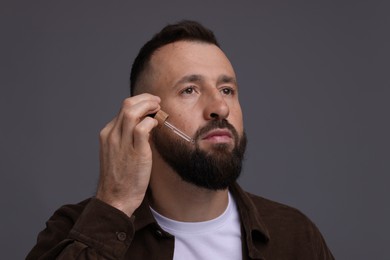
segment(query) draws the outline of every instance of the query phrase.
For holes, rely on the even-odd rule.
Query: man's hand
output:
[[[160,98],[149,94],[142,94],[125,99],[121,110],[115,118],[103,128],[100,134],[100,177],[96,197],[101,200],[117,208],[125,213],[129,216],[139,207],[144,197],[149,183],[152,165],[152,154],[149,142],[150,131],[158,124],[157,120],[146,115],[156,113],[160,108]]]

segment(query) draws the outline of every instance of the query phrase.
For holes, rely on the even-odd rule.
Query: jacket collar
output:
[[[134,221],[135,232],[136,232],[151,224],[153,224],[157,225],[157,222],[153,216],[149,206],[150,204],[150,198],[149,200],[150,195],[150,191],[148,190],[145,195],[144,199],[141,204],[139,208],[133,214],[135,218]]]
[[[256,259],[262,259],[259,247],[266,244],[270,238],[269,233],[264,223],[261,219],[260,215],[255,205],[247,193],[236,183],[235,183],[229,188],[237,204],[241,221],[241,224],[245,232],[241,235],[245,236],[245,243],[250,257]],[[138,209],[134,213],[134,221],[135,233],[149,225],[154,225],[158,226],[157,222],[154,218],[150,209],[150,192],[146,192],[145,198]]]
[[[262,254],[261,256],[260,248],[265,246],[265,244],[269,241],[270,237],[269,233],[264,223],[261,219],[260,214],[255,205],[251,199],[249,194],[242,190],[242,188],[236,183],[230,187],[230,191],[231,191],[236,201],[238,208],[241,220],[241,224],[244,230],[245,240],[249,256],[254,259],[263,259]]]

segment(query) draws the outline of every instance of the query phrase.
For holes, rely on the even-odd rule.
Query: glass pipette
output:
[[[194,143],[194,140],[190,137],[177,128],[167,121],[167,119],[169,116],[168,114],[161,110],[159,110],[153,117],[157,120],[160,126],[164,125],[165,126],[169,128],[171,130],[176,134],[185,140],[191,143]]]

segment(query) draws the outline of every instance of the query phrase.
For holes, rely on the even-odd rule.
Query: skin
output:
[[[214,191],[197,187],[181,180],[179,176],[163,161],[150,140],[150,133],[157,125],[157,121],[147,115],[162,109],[169,114],[169,122],[176,126],[190,136],[194,136],[197,130],[216,118],[226,119],[234,126],[241,137],[243,133],[243,124],[242,113],[238,98],[238,92],[235,73],[231,64],[223,52],[215,45],[204,43],[184,41],[180,41],[163,46],[152,55],[150,63],[139,84],[137,95],[126,99],[118,115],[102,130],[100,135],[101,173],[96,197],[124,212],[129,216],[140,206],[149,185],[152,193],[152,207],[165,216],[180,221],[205,221],[218,217],[226,208],[228,199],[227,190]],[[235,141],[229,131],[225,129],[211,130],[196,140],[200,148],[212,154],[216,145],[223,143],[228,145],[228,149],[232,149]],[[159,128],[155,131],[164,131],[173,138],[179,138],[163,128]]]

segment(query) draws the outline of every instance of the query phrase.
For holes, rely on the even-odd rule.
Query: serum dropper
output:
[[[195,143],[194,139],[193,139],[184,133],[173,125],[167,121],[167,119],[169,116],[167,113],[161,110],[159,110],[153,117],[157,120],[159,125],[162,126],[164,125],[165,126],[171,130],[171,131],[185,140],[191,143]]]

